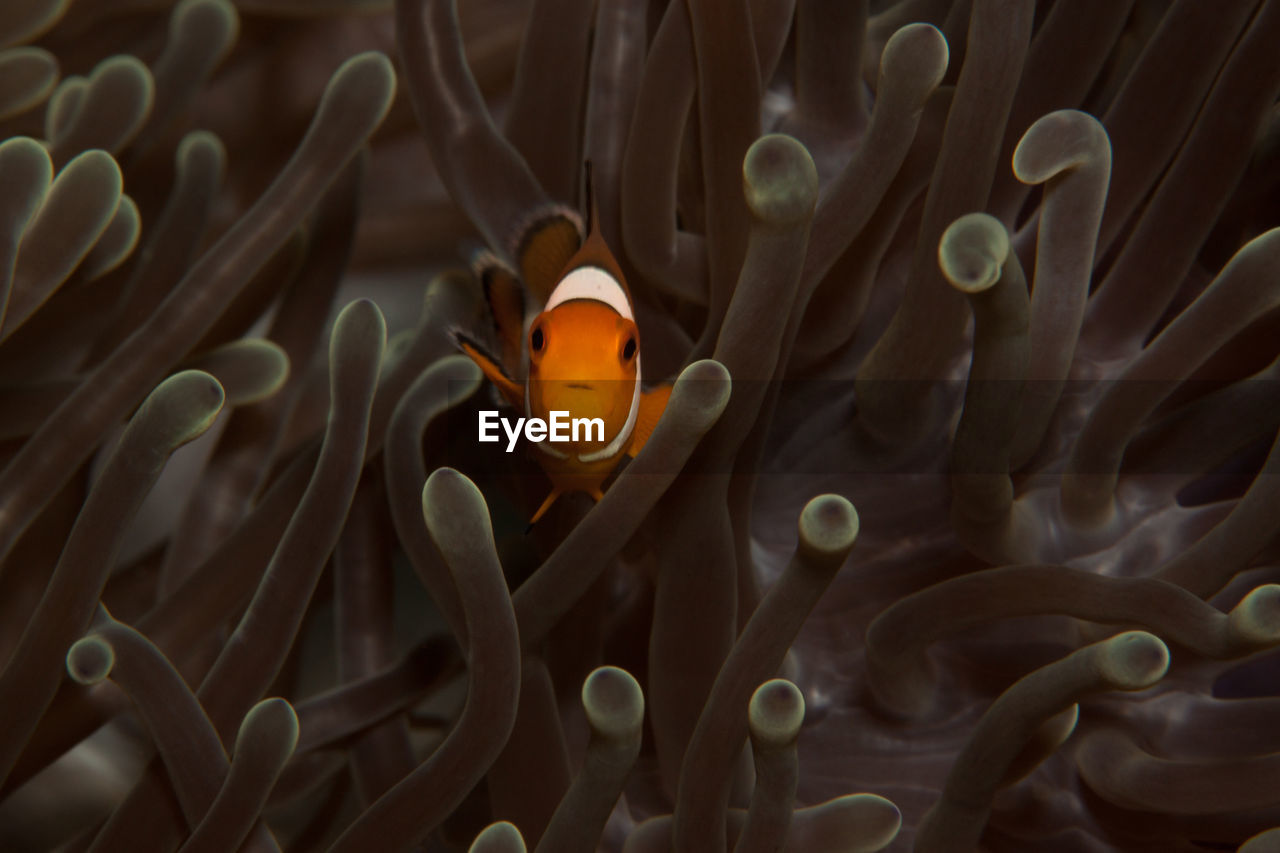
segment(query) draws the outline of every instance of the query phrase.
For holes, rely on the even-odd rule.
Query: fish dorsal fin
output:
[[[539,305],[545,303],[569,263],[582,244],[582,224],[577,214],[568,208],[557,205],[537,211],[523,230],[514,254],[518,262],[520,275],[534,300]]]
[[[524,388],[507,374],[501,363],[478,342],[461,331],[454,328],[450,334],[458,348],[475,362],[485,376],[499,391],[509,404],[520,411],[524,411]]]
[[[584,165],[588,215],[588,229],[582,244],[569,260],[561,278],[581,267],[594,267],[602,270],[621,287],[627,302],[631,303],[631,297],[620,265],[604,238],[599,226],[598,207],[592,181],[591,162],[587,161]]]
[[[588,217],[586,233],[588,240],[593,236],[599,236],[599,215],[597,199],[593,179],[593,171],[591,159],[586,159],[584,163],[584,186],[588,212]]]
[[[472,266],[482,285],[485,299],[490,311],[501,364],[509,376],[518,373],[523,353],[524,295],[515,272],[505,265],[492,252],[480,251],[474,257]]]
[[[642,392],[639,404],[639,411],[627,451],[628,456],[635,457],[645,445],[656,426],[669,401],[673,385],[663,384]]]

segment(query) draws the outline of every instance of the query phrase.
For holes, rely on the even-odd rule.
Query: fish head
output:
[[[633,320],[620,314],[606,303],[591,299],[571,299],[544,311],[535,318],[528,332],[529,373],[527,387],[527,409],[530,416],[550,420],[552,412],[567,412],[570,419],[600,419],[603,423],[603,441],[584,441],[573,450],[581,452],[597,449],[610,442],[629,426],[639,381],[639,332]]]

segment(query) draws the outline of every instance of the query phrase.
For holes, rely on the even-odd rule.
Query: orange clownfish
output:
[[[455,330],[454,341],[475,362],[508,403],[529,418],[550,421],[553,412],[568,413],[568,418],[603,422],[603,430],[588,431],[576,441],[535,442],[537,459],[552,482],[552,490],[529,522],[534,525],[564,492],[583,491],[600,500],[603,484],[625,455],[634,457],[644,445],[666,407],[671,391],[670,383],[647,389],[642,388],[641,346],[633,305],[622,271],[601,235],[588,165],[587,178],[590,218],[585,241],[573,215],[559,209],[526,229],[517,253],[525,286],[522,290],[515,274],[486,253],[477,265],[502,356],[496,358],[470,337]],[[525,291],[542,309],[526,324]]]

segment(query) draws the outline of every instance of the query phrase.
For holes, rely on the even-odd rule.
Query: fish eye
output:
[[[532,330],[530,337],[530,345],[533,352],[541,352],[545,345],[545,339],[543,331],[539,326]]]
[[[634,335],[629,337],[624,345],[622,352],[622,357],[624,361],[630,361],[635,357],[637,349],[637,343]]]

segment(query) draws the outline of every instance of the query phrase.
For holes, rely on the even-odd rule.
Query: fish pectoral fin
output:
[[[452,335],[454,341],[461,351],[473,360],[488,380],[493,383],[512,406],[522,411],[524,407],[524,388],[509,376],[498,361],[479,343],[459,330],[453,330]]]
[[[643,448],[656,426],[669,401],[673,386],[669,384],[663,384],[642,392],[636,421],[631,440],[627,449],[627,454],[634,458]]]
[[[541,305],[548,300],[567,264],[581,245],[583,238],[581,219],[575,211],[561,205],[550,205],[536,211],[524,225],[513,255],[517,260],[521,278],[536,302]]]
[[[472,267],[481,283],[492,321],[502,364],[511,365],[519,363],[523,347],[524,295],[516,273],[489,251],[479,251],[473,258]]]

